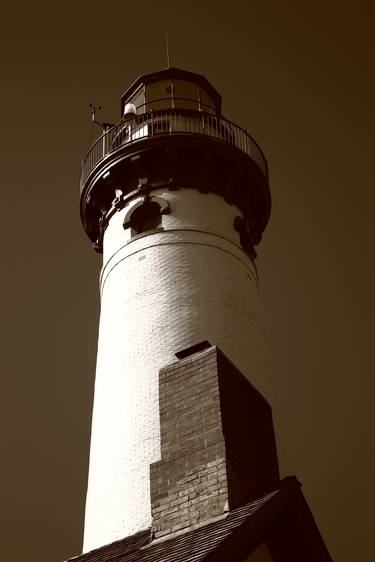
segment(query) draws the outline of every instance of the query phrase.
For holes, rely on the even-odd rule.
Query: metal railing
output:
[[[187,134],[208,136],[229,144],[233,145],[248,155],[259,167],[267,178],[268,176],[267,165],[264,155],[256,142],[247,132],[228,120],[206,112],[170,109],[161,111],[155,111],[139,115],[127,121],[123,120],[116,125],[106,130],[92,145],[82,163],[80,182],[81,191],[95,166],[109,156],[126,145],[132,144],[142,139],[163,135]]]

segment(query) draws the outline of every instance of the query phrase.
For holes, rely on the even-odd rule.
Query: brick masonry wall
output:
[[[223,430],[226,447],[227,467],[230,507],[233,509],[277,484],[280,478],[276,445],[271,406],[262,395],[243,375],[227,357],[218,348],[217,357],[221,411]]]
[[[153,528],[156,537],[184,528],[222,514],[228,509],[228,493],[225,454],[225,447],[220,408],[220,396],[215,349],[195,355],[193,359],[185,359],[160,371],[161,461],[151,465],[151,492]]]
[[[215,346],[161,369],[159,376],[161,439],[161,460],[151,465],[151,495],[154,536],[158,537],[204,522],[246,502],[253,496],[277,482],[279,477],[271,411],[266,401]]]
[[[127,209],[115,214],[106,230],[104,242],[104,260],[101,281],[101,309],[85,523],[84,552],[145,529],[151,525],[150,480],[150,464],[160,460],[160,430],[158,386],[158,370],[173,361],[175,352],[202,340],[217,344],[223,351],[263,394],[269,393],[263,326],[258,303],[258,291],[255,267],[239,246],[238,233],[233,230],[233,220],[239,211],[214,194],[204,194],[187,189],[174,192],[154,191],[169,200],[171,213],[162,217],[164,231],[129,240],[129,231],[122,228],[122,223]]]

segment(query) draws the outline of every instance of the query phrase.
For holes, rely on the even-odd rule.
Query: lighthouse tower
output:
[[[189,532],[223,518],[247,502],[268,492],[262,503],[274,496],[279,479],[272,421],[263,329],[258,302],[258,279],[255,265],[256,249],[269,217],[271,206],[266,159],[257,143],[248,133],[221,115],[221,96],[203,76],[172,68],[139,77],[122,96],[120,123],[105,128],[84,159],[81,177],[81,215],[83,226],[96,251],[104,254],[100,281],[101,308],[84,535],[84,560],[100,560],[88,552],[106,552],[112,543],[119,552],[142,537],[142,548],[164,545],[177,533]],[[153,560],[165,560],[160,552]],[[263,539],[257,537],[252,548]],[[180,553],[175,560],[185,560]]]

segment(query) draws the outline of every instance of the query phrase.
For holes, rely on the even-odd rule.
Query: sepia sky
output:
[[[0,401],[1,463],[1,560],[37,562],[58,562],[81,552],[99,309],[98,280],[101,259],[91,248],[81,226],[78,209],[80,161],[86,153],[90,131],[89,101],[102,105],[99,117],[112,122],[119,120],[120,96],[138,75],[166,67],[164,32],[168,28],[172,65],[206,75],[223,97],[223,115],[249,131],[263,148],[269,164],[273,205],[271,219],[258,252],[258,268],[275,397],[274,407],[282,474],[296,474],[335,562],[370,562],[375,559],[374,518],[374,425],[375,411],[373,357],[369,341],[374,315],[374,102],[375,98],[373,13],[371,2],[276,2],[160,2],[44,3],[8,3],[1,17],[1,124],[2,244],[2,368]]]

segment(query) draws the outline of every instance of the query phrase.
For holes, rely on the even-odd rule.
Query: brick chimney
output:
[[[188,350],[176,355],[184,358],[160,370],[159,382],[161,440],[161,460],[151,465],[151,496],[154,537],[159,537],[209,520],[245,503],[255,496],[276,484],[279,479],[277,455],[273,428],[271,407],[263,397],[217,347],[213,346],[196,353],[196,346]]]

